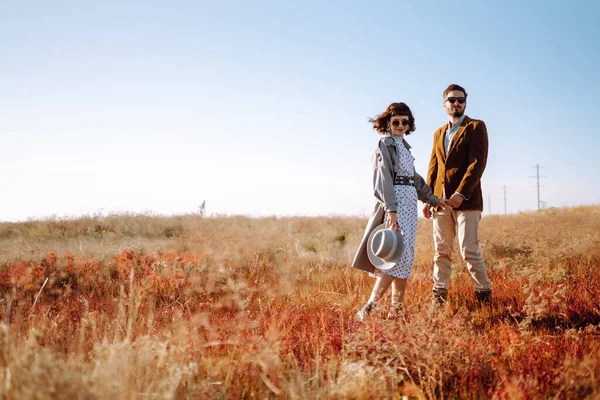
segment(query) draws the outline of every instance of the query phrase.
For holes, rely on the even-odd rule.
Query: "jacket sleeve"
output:
[[[397,204],[394,190],[393,179],[393,166],[391,156],[388,148],[385,142],[385,139],[381,139],[375,152],[373,163],[373,189],[375,198],[382,204],[386,212],[389,211],[397,212]]]
[[[415,172],[414,179],[415,186],[419,200],[432,206],[436,206],[442,201],[438,197],[434,195],[431,188],[419,174]]]
[[[436,146],[438,133],[437,130],[434,134],[434,138],[433,143],[431,155],[426,178],[426,182],[431,188],[435,187],[438,168],[437,158],[436,151]]]
[[[486,126],[483,121],[476,121],[472,134],[469,152],[469,158],[467,170],[463,178],[456,191],[463,195],[468,201],[471,196],[475,188],[480,181],[486,166],[488,151],[488,138]]]

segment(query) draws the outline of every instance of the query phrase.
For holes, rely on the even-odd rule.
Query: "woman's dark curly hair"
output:
[[[386,134],[388,131],[389,122],[392,116],[408,116],[409,120],[409,124],[408,128],[405,133],[405,135],[408,135],[416,129],[415,120],[411,111],[409,107],[404,103],[400,102],[390,104],[387,108],[382,114],[378,115],[374,118],[369,120],[370,123],[373,123],[373,128],[380,134]]]

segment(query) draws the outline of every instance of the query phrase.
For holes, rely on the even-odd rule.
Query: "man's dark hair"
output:
[[[452,84],[448,86],[443,93],[443,99],[445,100],[448,93],[452,91],[458,90],[463,92],[465,96],[465,100],[467,97],[467,93],[465,89],[459,85],[455,84]]]

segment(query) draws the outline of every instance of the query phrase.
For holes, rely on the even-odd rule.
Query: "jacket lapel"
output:
[[[456,144],[464,134],[466,127],[467,123],[471,120],[468,116],[465,116],[457,132],[452,139],[452,141],[450,144],[448,153],[445,158],[448,158],[448,156],[453,150]]]

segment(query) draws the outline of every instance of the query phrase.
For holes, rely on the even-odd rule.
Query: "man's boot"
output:
[[[492,292],[491,288],[486,290],[475,290],[475,297],[479,303],[480,302],[482,305],[486,305],[491,306],[492,304]]]
[[[434,288],[433,287],[432,294],[432,302],[433,304],[438,306],[446,304],[448,299],[448,292],[446,289]]]

